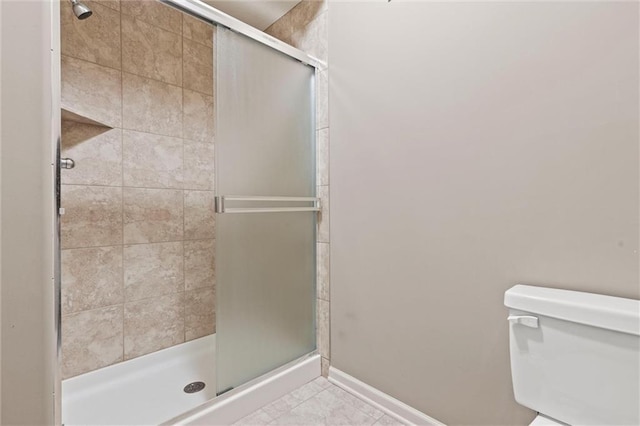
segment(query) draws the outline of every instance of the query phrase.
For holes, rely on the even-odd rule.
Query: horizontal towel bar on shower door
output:
[[[215,196],[215,209],[216,213],[266,213],[289,212],[316,212],[320,211],[320,199],[316,197],[296,197],[274,196],[240,196],[231,195],[227,196]],[[248,202],[266,201],[275,202],[312,202],[313,206],[278,207],[227,207],[226,203],[235,201]]]

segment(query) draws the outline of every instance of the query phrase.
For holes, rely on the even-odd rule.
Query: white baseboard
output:
[[[246,389],[240,389],[236,392],[232,391],[217,398],[211,402],[171,422],[175,425],[230,425],[257,410],[320,376],[321,372],[321,358],[318,354],[293,365],[283,367],[278,371],[266,378],[257,380],[252,384],[248,384]]]
[[[410,425],[444,426],[444,424],[412,407],[351,376],[330,366],[329,373],[329,381],[384,412],[388,415],[405,424]]]

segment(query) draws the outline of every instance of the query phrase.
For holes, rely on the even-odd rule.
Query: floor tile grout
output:
[[[296,404],[287,411],[273,418],[272,421],[274,421],[278,419],[284,415],[289,413],[294,409],[310,399],[321,393],[326,390],[328,388],[324,388],[317,392],[307,398],[302,400],[298,403]],[[292,391],[291,392],[275,401],[273,402],[275,402],[288,395],[290,395],[302,388],[302,387],[307,386],[312,383],[314,383],[315,379],[311,381],[304,385]],[[261,410],[265,407],[263,407],[259,409]],[[269,415],[268,412],[267,415]]]
[[[237,422],[238,425],[246,425],[250,424],[255,425],[270,425],[279,424],[278,421],[291,414],[302,405],[324,394],[330,394],[350,409],[355,411],[371,420],[370,425],[380,424],[379,422],[385,415],[385,413],[349,392],[331,383],[327,382],[329,386],[322,386],[316,379],[292,391],[273,402],[260,408]],[[322,389],[303,399],[301,398],[292,406],[283,412],[274,417],[264,408],[288,396],[294,397],[294,393],[313,383]],[[260,416],[261,415],[266,416],[268,420],[262,422],[244,423],[251,418]],[[364,410],[362,406],[367,406],[376,410],[376,414],[379,412],[379,415],[372,414]],[[309,418],[309,422],[303,424],[314,425],[319,423],[312,418]],[[364,405],[354,403],[354,398]],[[330,420],[325,414],[325,421]],[[342,392],[350,396],[346,397]]]

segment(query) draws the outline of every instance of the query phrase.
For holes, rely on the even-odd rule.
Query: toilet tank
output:
[[[552,418],[571,425],[640,425],[640,301],[636,300],[579,292],[524,285],[517,285],[506,291],[504,301],[509,310],[510,359],[514,394],[518,403]]]

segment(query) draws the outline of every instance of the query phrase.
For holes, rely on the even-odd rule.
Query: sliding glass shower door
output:
[[[235,32],[219,26],[217,35],[216,212],[217,336],[217,387],[220,394],[274,369],[315,349],[315,224],[318,207],[315,197],[314,120],[314,69],[300,62]]]

